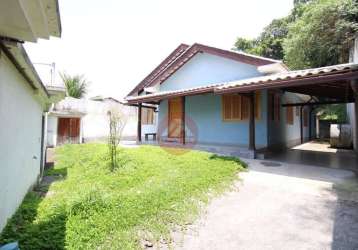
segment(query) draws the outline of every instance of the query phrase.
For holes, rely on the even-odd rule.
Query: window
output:
[[[142,124],[147,125],[154,124],[154,110],[149,108],[142,108]]]
[[[270,117],[272,121],[280,121],[280,105],[281,107],[280,98],[280,94],[278,93],[271,93],[273,92],[269,93],[269,111]]]
[[[222,110],[223,120],[226,121],[234,121],[245,120],[249,119],[250,111],[250,100],[248,97],[241,95],[235,94],[233,95],[223,95],[222,98]],[[255,117],[256,119],[260,119],[261,115],[261,93],[256,91],[255,96]]]
[[[303,112],[303,123],[304,127],[307,127],[308,125],[308,113],[306,109],[304,109]]]
[[[294,123],[294,116],[293,107],[291,106],[287,107],[286,108],[286,123],[290,125],[293,125]]]
[[[300,107],[298,106],[297,105],[295,109],[296,111],[296,116],[300,116]]]

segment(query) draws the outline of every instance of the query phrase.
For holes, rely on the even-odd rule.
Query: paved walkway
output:
[[[358,182],[353,173],[349,171],[293,164],[283,164],[279,166],[264,166],[263,161],[257,160],[249,160],[250,172],[240,174],[243,180],[237,183],[238,191],[231,192],[212,201],[207,209],[207,213],[193,225],[189,228],[185,235],[175,236],[175,248],[184,249],[282,249],[358,249]]]

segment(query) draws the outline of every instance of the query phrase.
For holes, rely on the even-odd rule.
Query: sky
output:
[[[293,0],[191,0],[59,0],[62,29],[62,38],[52,38],[48,40],[40,40],[36,43],[26,43],[25,47],[33,63],[55,63],[57,75],[54,77],[57,84],[61,82],[58,72],[65,72],[69,74],[83,74],[90,83],[88,97],[99,95],[122,99],[171,52],[181,43],[191,44],[196,42],[224,49],[231,49],[237,37],[252,38],[258,36],[264,27],[270,23],[272,19],[286,16],[293,7]],[[44,82],[48,81],[50,67],[35,64]]]

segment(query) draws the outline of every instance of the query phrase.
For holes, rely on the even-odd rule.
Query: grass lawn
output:
[[[84,144],[80,145],[68,145],[58,148],[56,152],[56,165],[45,173],[46,179],[50,184],[43,184],[27,195],[19,209],[7,225],[0,237],[0,245],[10,241],[19,241],[21,249],[140,249],[144,239],[153,242],[160,239],[170,242],[170,231],[175,227],[183,226],[194,219],[198,214],[203,206],[212,197],[219,194],[228,189],[234,180],[238,179],[237,173],[244,169],[245,165],[237,159],[217,156],[209,153],[194,151],[190,151],[184,154],[173,154],[159,147],[147,146],[129,149],[121,149],[121,163],[123,167],[111,172],[108,165],[107,148],[106,144]]]

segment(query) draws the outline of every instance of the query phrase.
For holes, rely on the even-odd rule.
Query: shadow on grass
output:
[[[40,184],[38,185],[26,195],[22,203],[16,212],[8,222],[1,235],[0,236],[0,245],[1,245],[11,242],[18,241],[20,249],[65,249],[65,242],[66,222],[67,216],[65,207],[57,207],[51,214],[47,214],[46,218],[38,218],[40,204],[42,203],[45,198],[50,196],[53,194],[49,190],[52,183],[64,179],[67,175],[67,169],[49,169]]]
[[[221,160],[225,161],[234,162],[241,165],[243,168],[247,169],[248,166],[247,163],[246,163],[240,159],[236,157],[227,156],[223,156],[215,154],[214,154],[210,156],[209,159],[216,160]]]

